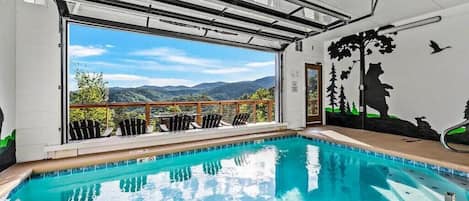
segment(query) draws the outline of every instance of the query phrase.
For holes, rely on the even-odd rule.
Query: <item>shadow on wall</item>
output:
[[[392,115],[388,115],[389,106],[386,100],[391,98],[391,94],[394,87],[389,84],[383,83],[380,78],[385,73],[381,63],[370,63],[366,71],[366,56],[373,54],[376,51],[383,55],[390,54],[395,51],[396,47],[393,37],[397,34],[379,35],[377,33],[381,29],[370,30],[342,38],[337,41],[332,42],[328,49],[329,54],[331,59],[336,59],[340,61],[345,58],[353,57],[352,52],[357,51],[361,57],[357,60],[352,60],[353,64],[349,67],[343,70],[340,76],[340,81],[348,80],[356,62],[360,63],[360,71],[359,75],[365,90],[360,90],[360,96],[359,105],[363,107],[364,111],[358,112],[354,101],[352,110],[344,92],[344,85],[342,82],[339,94],[338,89],[337,68],[333,62],[330,73],[329,85],[327,88],[327,96],[330,107],[326,108],[326,123],[332,125],[369,130],[394,134],[410,137],[432,140],[439,140],[440,134],[434,130],[424,116],[415,117],[415,123],[411,122],[413,120],[404,120]],[[469,144],[469,140],[468,133],[464,127],[448,136],[448,142],[465,144]],[[368,107],[376,110],[379,114],[368,113],[366,109]],[[468,114],[466,118],[469,118],[469,109],[466,109]],[[359,91],[359,86],[355,88]]]
[[[5,120],[4,114],[1,108],[0,109],[0,171],[1,171],[16,163],[16,153],[15,155],[16,150],[15,135],[15,131],[9,136],[8,136],[3,139],[1,139],[1,134],[3,126],[4,118]]]

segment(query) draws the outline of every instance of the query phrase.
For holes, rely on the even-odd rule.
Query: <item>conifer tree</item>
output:
[[[344,92],[344,88],[342,84],[340,88],[339,100],[339,104],[340,112],[341,114],[345,114],[346,112],[346,98]]]
[[[348,101],[347,102],[346,106],[347,104],[347,112],[348,114],[352,113],[350,105]]]
[[[353,114],[357,114],[358,112],[358,110],[356,106],[355,102],[352,102],[352,112]]]
[[[335,106],[337,106],[336,98],[337,90],[336,92],[337,87],[336,84],[337,78],[335,66],[336,65],[332,64],[331,72],[330,73],[331,77],[329,81],[330,81],[330,85],[327,88],[327,96],[329,99],[330,105],[332,109],[332,112],[336,111],[334,110]]]
[[[464,115],[464,118],[468,120],[469,120],[469,99],[466,104]]]

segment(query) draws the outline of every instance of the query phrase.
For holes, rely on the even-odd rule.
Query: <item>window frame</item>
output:
[[[70,114],[69,110],[70,104],[70,93],[68,84],[70,79],[69,74],[69,67],[70,63],[68,53],[68,48],[70,44],[70,24],[78,24],[98,28],[113,29],[122,31],[126,31],[134,33],[147,34],[136,30],[131,30],[123,28],[122,29],[91,24],[85,22],[81,22],[60,17],[60,37],[61,45],[60,43],[61,51],[61,84],[59,87],[61,91],[61,95],[62,99],[61,104],[62,105],[61,112],[61,128],[59,128],[61,132],[61,144],[64,145],[69,143],[69,126]],[[283,86],[283,79],[284,57],[283,51],[273,51],[261,50],[244,46],[229,45],[192,39],[185,39],[183,40],[202,42],[215,45],[225,45],[231,47],[235,47],[259,51],[274,53],[275,57],[274,78],[275,76],[274,93],[274,111],[275,117],[274,122],[279,123],[283,123],[283,99],[281,93]],[[148,34],[154,36],[167,37],[181,39],[180,37],[175,37],[152,34]]]

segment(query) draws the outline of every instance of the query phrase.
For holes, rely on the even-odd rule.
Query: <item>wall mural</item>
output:
[[[366,60],[366,56],[374,53],[374,50],[382,54],[388,54],[393,52],[396,46],[393,42],[393,38],[387,35],[378,35],[378,31],[381,29],[374,30],[374,29],[344,37],[337,41],[332,42],[328,49],[329,54],[331,59],[336,59],[340,61],[345,58],[353,57],[352,53],[358,51],[359,55],[360,71],[360,80],[364,81],[363,80],[365,76]],[[359,112],[361,127],[364,127],[365,118],[367,113],[365,105],[365,89],[361,88],[359,92],[360,96],[359,105],[361,109]],[[347,78],[351,70],[353,70],[353,64],[351,68],[350,66],[347,71],[342,72],[341,78]],[[395,35],[395,33],[390,35]]]
[[[1,108],[0,106],[0,140],[1,138],[2,130],[4,119],[4,114],[2,109]]]
[[[1,136],[3,125],[5,118],[2,108],[0,106],[0,171],[1,171],[16,163],[16,150],[15,135],[15,131],[9,136],[8,136],[1,140]]]
[[[410,120],[405,120],[388,113],[389,107],[387,100],[392,100],[392,92],[396,89],[387,81],[380,79],[385,72],[386,67],[381,63],[366,63],[366,57],[376,52],[382,55],[388,55],[394,52],[397,46],[394,42],[395,33],[384,35],[378,35],[378,31],[384,28],[378,28],[347,36],[331,42],[327,50],[331,60],[331,64],[329,84],[326,89],[329,105],[326,109],[326,124],[363,129],[431,140],[439,140],[439,133],[432,128],[431,124],[427,121],[425,116],[418,116]],[[344,92],[345,81],[349,79],[356,63],[359,63],[359,79],[362,86],[352,86],[352,89],[359,90],[359,97],[358,104],[361,109],[357,109],[354,102],[352,100],[352,108]],[[345,58],[354,59],[355,54],[360,57],[356,60],[352,60],[351,66],[346,67],[341,71],[340,80],[337,79],[338,63]],[[469,144],[468,137],[460,135],[452,135],[447,138],[451,142]],[[450,46],[441,48],[436,42],[431,41],[430,46],[433,50],[432,54],[438,53],[450,48]],[[465,117],[469,119],[469,100],[466,109]],[[376,113],[366,111],[367,107],[376,111]],[[458,132],[467,132],[465,128],[460,128]]]
[[[431,40],[430,41],[430,45],[429,45],[433,50],[431,54],[434,54],[439,53],[445,50],[446,49],[452,48],[450,47],[452,46],[447,46],[443,48],[440,47],[439,44],[438,45],[435,41]]]

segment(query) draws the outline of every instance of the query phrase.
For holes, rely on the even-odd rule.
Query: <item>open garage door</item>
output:
[[[269,51],[279,51],[285,48],[288,44],[302,39],[351,22],[370,12],[377,1],[372,0],[365,2],[356,0],[348,1],[347,5],[354,2],[361,8],[349,13],[337,6],[319,1],[293,0],[166,0],[56,0],[61,14],[66,20],[77,22],[127,30],[159,35],[216,43]]]

